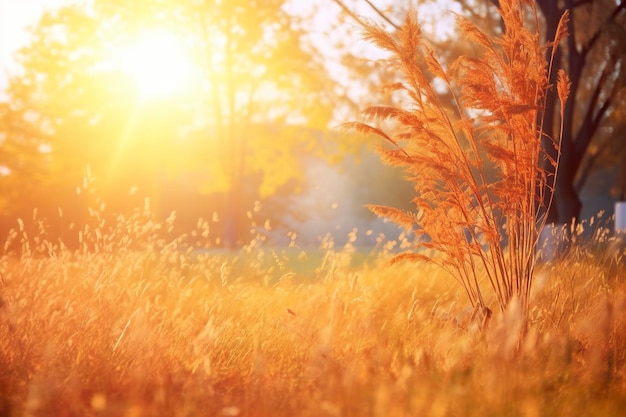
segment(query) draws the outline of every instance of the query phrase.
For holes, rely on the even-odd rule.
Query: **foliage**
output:
[[[610,0],[567,1],[535,0],[542,26],[542,39],[553,39],[558,29],[560,18],[567,11],[570,17],[568,30],[571,35],[567,42],[562,42],[553,58],[555,68],[566,68],[571,81],[570,94],[572,99],[567,102],[564,114],[563,129],[559,129],[560,122],[556,116],[560,110],[557,95],[548,93],[544,128],[547,137],[562,136],[560,158],[561,162],[549,215],[548,223],[563,224],[581,220],[583,205],[589,216],[597,207],[597,201],[591,201],[590,194],[596,194],[598,189],[610,190],[611,196],[619,199],[625,186],[623,142],[620,132],[623,128],[623,113],[626,96],[624,63],[625,55],[626,2]],[[468,16],[488,33],[497,33],[502,30],[500,18],[495,13],[499,0],[465,1],[450,2],[431,0],[420,1],[418,8],[427,12],[438,9],[434,22],[424,18],[424,14],[420,13],[425,38],[444,26],[439,15],[442,9],[453,9],[457,13]],[[464,39],[454,36],[445,44],[437,43],[438,59],[445,63],[447,57],[459,55],[450,46],[465,45]],[[332,0],[350,12],[353,19],[363,23],[354,12],[359,5],[349,1]],[[399,25],[392,23],[399,10],[384,9],[379,15],[397,29]],[[547,139],[546,149],[553,152],[552,158],[556,158],[556,152]],[[372,3],[368,2],[370,12],[378,11]],[[549,83],[556,84],[555,72]],[[610,209],[606,201],[604,209]]]
[[[267,198],[291,180],[300,179],[302,174],[296,152],[316,153],[315,145],[328,122],[328,107],[324,103],[326,78],[302,47],[300,31],[292,28],[292,18],[282,9],[284,1],[250,2],[143,1],[129,2],[100,0],[93,2],[78,3],[47,11],[32,31],[31,41],[17,56],[21,70],[11,81],[3,126],[6,136],[2,146],[8,159],[21,160],[25,167],[18,169],[8,161],[5,166],[11,172],[0,179],[6,196],[11,192],[27,213],[34,207],[57,209],[86,212],[86,198],[76,197],[75,191],[89,170],[93,182],[90,186],[110,205],[123,210],[131,208],[137,201],[129,201],[129,190],[134,189],[139,198],[150,197],[155,210],[172,199],[162,191],[175,185],[194,189],[198,199],[210,193],[247,192],[250,188],[255,198]],[[180,48],[193,64],[194,70],[183,87],[167,96],[145,98],[135,80],[118,60],[121,52],[144,34],[157,30],[167,31],[180,41]],[[244,218],[249,196],[237,196],[221,214],[233,213]],[[28,159],[17,148],[27,133],[33,157]],[[6,215],[19,213],[18,206],[5,204]],[[20,124],[6,122],[19,119]]]
[[[602,130],[617,131],[622,122],[614,117],[623,107],[626,96],[624,72],[625,49],[626,1],[596,0],[581,2],[568,1],[561,3],[545,0],[537,0],[536,4],[545,19],[545,36],[549,39],[557,32],[558,20],[563,12],[569,12],[568,31],[571,35],[566,42],[562,42],[554,56],[554,65],[566,68],[571,81],[570,94],[572,98],[565,106],[562,134],[561,163],[555,188],[556,193],[549,222],[568,223],[573,219],[579,220],[581,205],[579,194],[593,171],[612,165],[610,159],[602,160],[601,156],[613,146],[622,147],[623,138],[616,134],[606,135]],[[548,96],[546,120],[550,120],[556,110],[555,96]],[[546,123],[546,132],[550,137],[556,130],[557,126]],[[613,167],[623,165],[622,159]],[[611,176],[614,182],[620,177]],[[555,83],[554,76],[549,82]]]
[[[176,416],[190,415],[317,416],[497,415],[618,416],[625,405],[626,339],[626,291],[623,253],[613,258],[592,257],[587,251],[541,270],[528,316],[514,302],[482,332],[470,320],[472,308],[464,308],[460,287],[447,285],[440,270],[431,266],[385,265],[374,260],[351,266],[352,248],[293,253],[253,243],[240,252],[191,253],[179,239],[163,240],[158,235],[169,226],[139,215],[97,230],[98,215],[94,214],[95,227],[85,232],[83,250],[71,251],[50,242],[26,219],[14,237],[29,249],[0,257],[0,410],[5,415],[113,415]]]
[[[501,15],[506,29],[503,35],[492,40],[465,18],[458,19],[460,32],[484,50],[482,59],[460,56],[446,72],[438,61],[433,50],[423,41],[415,12],[411,11],[395,37],[374,24],[366,28],[366,38],[392,55],[387,64],[403,75],[403,81],[388,87],[400,92],[405,105],[368,107],[363,113],[367,118],[388,123],[390,135],[382,128],[358,122],[346,124],[364,133],[380,135],[392,146],[379,149],[383,159],[391,165],[404,167],[409,180],[415,185],[417,214],[388,207],[371,206],[376,214],[386,217],[415,232],[418,245],[442,254],[440,258],[430,257],[422,252],[401,255],[399,259],[431,259],[448,271],[460,282],[473,306],[481,311],[488,312],[478,275],[480,269],[484,269],[502,311],[514,299],[518,299],[526,310],[533,275],[538,234],[546,220],[545,196],[550,194],[555,180],[542,166],[546,158],[553,168],[559,163],[542,148],[544,122],[540,116],[544,108],[552,66],[545,62],[544,49],[539,46],[539,34],[523,27],[523,3],[502,2]],[[446,108],[431,80],[434,76],[454,97],[453,109]],[[568,78],[561,70],[557,89],[563,108],[568,92]],[[567,17],[566,13],[562,18],[554,44],[558,44],[566,33]],[[558,149],[559,137],[553,137],[551,146]]]

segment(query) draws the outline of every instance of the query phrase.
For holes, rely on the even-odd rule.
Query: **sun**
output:
[[[194,67],[190,59],[185,53],[184,45],[181,38],[172,33],[162,30],[149,30],[141,33],[135,40],[122,50],[119,58],[122,69],[132,77],[142,97],[148,98],[161,97],[173,94],[182,90],[194,71]]]

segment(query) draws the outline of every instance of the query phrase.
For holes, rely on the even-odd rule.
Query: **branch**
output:
[[[626,1],[621,1],[619,5],[617,5],[613,11],[604,24],[599,27],[601,28],[597,30],[591,38],[586,46],[584,46],[581,52],[582,55],[586,55],[598,40],[602,31],[601,29],[605,27],[608,24],[615,20],[621,11],[626,9]]]
[[[602,105],[594,117],[592,125],[594,133],[595,135],[595,130],[599,127],[600,123],[604,117],[604,116],[612,104],[613,102],[611,97],[609,97]]]
[[[597,152],[592,155],[590,153],[586,159],[585,158],[584,164],[580,171],[579,175],[575,182],[574,187],[579,194],[584,187],[588,179],[597,158],[600,153],[601,152]]]
[[[597,144],[597,148],[595,152],[588,152],[587,157],[584,161],[584,163],[580,169],[580,173],[577,178],[575,182],[574,186],[578,193],[580,193],[584,187],[593,169],[596,165],[596,161],[601,157],[601,155],[605,154],[610,147],[611,143],[611,136],[606,136],[601,143]]]
[[[618,89],[618,84],[614,82],[609,95],[602,103],[599,108],[595,111],[603,89],[610,72],[608,68],[612,65],[607,64],[604,68],[593,93],[589,101],[588,107],[582,123],[579,129],[575,144],[575,151],[577,155],[581,156],[585,153],[588,146],[596,132],[609,108],[613,104],[613,99]]]
[[[332,0],[339,6],[351,17],[360,25],[363,27],[369,26],[356,14],[349,9],[342,0]],[[378,8],[369,0],[364,0],[371,8],[371,9],[383,19],[396,30],[400,29],[399,25],[395,23],[388,17]]]
[[[360,25],[365,28],[368,26],[360,17],[353,12],[344,4],[342,0],[332,0],[338,5],[351,17]]]
[[[368,5],[382,18],[393,27],[397,30],[399,30],[400,26],[396,24],[391,20],[381,11],[369,0],[365,0]]]

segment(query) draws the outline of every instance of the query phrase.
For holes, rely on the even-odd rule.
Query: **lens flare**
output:
[[[142,96],[147,97],[160,97],[175,93],[184,88],[185,81],[190,77],[193,71],[193,66],[189,58],[185,55],[182,39],[173,34],[163,30],[145,31],[122,52],[120,60],[123,70],[132,76]]]

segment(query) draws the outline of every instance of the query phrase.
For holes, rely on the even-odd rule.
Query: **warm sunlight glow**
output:
[[[145,97],[158,97],[174,93],[180,90],[191,75],[193,67],[188,56],[185,55],[182,40],[167,31],[154,31],[144,32],[135,42],[124,49],[121,58],[122,68],[131,75],[137,84],[141,94]]]
[[[461,7],[457,2],[453,2],[449,0],[440,0],[435,2],[422,2],[418,9],[418,13],[424,33],[430,38],[437,41],[444,41],[454,36],[456,28],[455,23],[455,14],[461,14]]]

